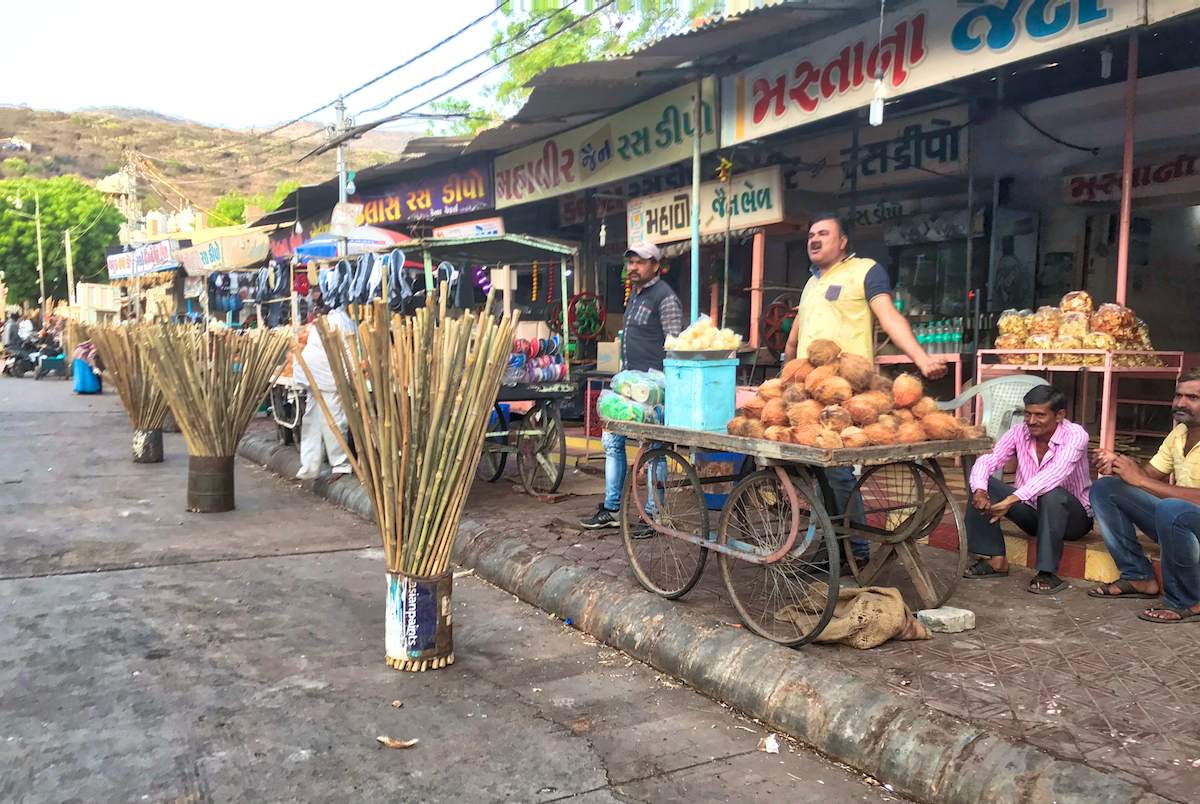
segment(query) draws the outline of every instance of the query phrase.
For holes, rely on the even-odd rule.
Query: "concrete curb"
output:
[[[656,596],[595,575],[554,556],[542,554],[520,540],[486,530],[483,523],[464,520],[453,559],[489,582],[567,621],[586,633],[791,736],[836,759],[891,785],[897,792],[920,801],[960,803],[1083,802],[1090,804],[1149,804],[1170,801],[1120,777],[1075,761],[1061,760],[1040,749],[993,734],[974,724],[933,711],[828,665],[814,652],[787,649],[743,631],[721,627]],[[264,435],[250,434],[241,441],[239,455],[289,478],[294,476],[299,461],[295,451]],[[313,483],[313,492],[372,521],[374,517],[368,498],[353,476]]]

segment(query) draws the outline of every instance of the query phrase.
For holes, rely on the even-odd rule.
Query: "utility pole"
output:
[[[76,302],[72,254],[71,231],[68,227],[63,233],[64,241],[65,263],[66,270],[68,299],[69,305],[73,308]]]
[[[38,257],[39,295],[39,308],[41,311],[43,325],[47,317],[44,273],[40,210],[40,193],[35,190],[35,228]]]
[[[336,152],[337,158],[337,169],[339,184],[339,204],[347,201],[347,169],[345,155],[345,142],[339,142]],[[346,107],[340,95],[335,105],[336,119],[334,131],[334,136],[339,137],[347,130],[348,126],[345,114]]]

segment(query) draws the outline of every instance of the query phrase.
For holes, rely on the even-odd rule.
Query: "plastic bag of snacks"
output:
[[[1082,339],[1089,331],[1089,316],[1085,313],[1081,311],[1063,313],[1058,331],[1058,336]]]
[[[1052,347],[1054,336],[1041,334],[1032,334],[1026,340],[1024,346],[1028,349],[1038,351],[1049,351]]]
[[[1088,349],[1094,349],[1106,351],[1113,351],[1117,348],[1117,344],[1115,340],[1111,335],[1101,332],[1089,332],[1083,339],[1083,348]],[[1102,365],[1104,361],[1104,355],[1084,355],[1084,365]]]
[[[1094,308],[1093,301],[1089,294],[1084,290],[1068,292],[1062,299],[1059,306],[1061,311],[1065,313],[1079,312],[1089,316],[1093,313]]]
[[[1000,335],[1011,335],[1023,339],[1028,336],[1031,312],[1027,310],[1021,311],[1010,309],[1004,311],[1000,316],[997,322],[998,331]]]
[[[1090,327],[1093,332],[1103,332],[1111,335],[1119,341],[1134,333],[1136,326],[1136,317],[1130,308],[1110,303],[1101,304],[1091,318]]]
[[[1025,339],[1019,336],[1010,334],[1004,334],[998,336],[995,341],[995,348],[999,350],[1014,350],[1023,348],[1025,345]],[[1004,364],[1015,365],[1024,364],[1029,356],[1025,354],[1009,354],[1000,356],[1000,362]]]
[[[729,329],[718,329],[708,315],[700,315],[698,319],[677,336],[666,338],[665,347],[668,351],[694,351],[735,350],[741,345],[741,337]]]
[[[1153,351],[1153,347],[1148,326],[1142,319],[1136,319],[1134,340],[1137,344],[1139,349],[1146,351]]]
[[[613,391],[633,401],[653,406],[662,404],[665,397],[665,374],[657,371],[649,371],[645,372],[629,370],[623,370],[612,377],[611,386]]]
[[[1053,338],[1051,345],[1054,354],[1049,356],[1045,362],[1056,365],[1078,365],[1083,363],[1084,355],[1076,354],[1065,354],[1063,350],[1079,350],[1084,348],[1082,338],[1060,334]]]
[[[662,423],[662,405],[651,405],[631,400],[611,390],[607,389],[601,392],[597,402],[597,411],[600,417],[605,420],[626,421],[646,423]]]
[[[1036,335],[1048,335],[1052,337],[1058,334],[1062,313],[1057,307],[1043,306],[1034,314],[1030,323],[1030,333]]]

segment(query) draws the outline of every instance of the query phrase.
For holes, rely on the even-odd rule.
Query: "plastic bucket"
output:
[[[207,513],[226,512],[234,509],[234,481],[233,456],[212,457],[208,456],[189,456],[187,495],[187,509],[192,512]]]
[[[132,440],[132,457],[134,463],[157,463],[163,461],[163,435],[161,430],[134,430]]]
[[[448,572],[434,578],[419,578],[397,573],[388,573],[385,625],[385,647],[387,664],[394,669],[412,671],[439,669],[453,663],[452,620],[452,574]]]
[[[735,416],[737,359],[701,360],[672,359],[664,360],[664,372],[666,377],[665,424],[669,427],[724,432],[727,424]]]

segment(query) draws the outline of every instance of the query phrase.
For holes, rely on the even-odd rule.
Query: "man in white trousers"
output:
[[[302,481],[318,478],[324,458],[328,457],[333,475],[348,474],[352,471],[348,458],[331,429],[313,392],[310,388],[301,430],[300,451],[301,465],[296,477]],[[309,325],[309,333],[302,357],[343,436],[346,432],[347,422],[320,335],[315,323]],[[335,308],[325,316],[330,324],[348,334],[353,334],[355,325],[343,308]],[[302,371],[296,376],[300,382],[307,385],[309,380]]]

